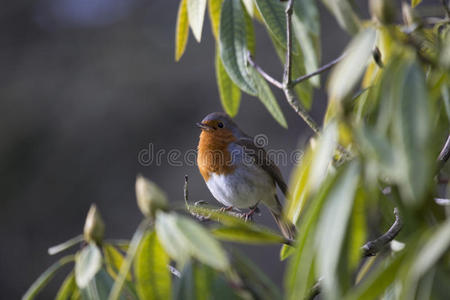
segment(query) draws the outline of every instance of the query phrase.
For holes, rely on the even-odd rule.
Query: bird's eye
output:
[[[219,122],[217,126],[220,128],[224,128],[222,127],[224,126],[222,122]]]

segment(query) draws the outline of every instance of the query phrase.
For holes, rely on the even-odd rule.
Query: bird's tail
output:
[[[294,224],[288,220],[280,213],[278,213],[272,210],[270,210],[270,211],[282,233],[284,237],[290,240],[294,240],[296,235],[296,228]]]

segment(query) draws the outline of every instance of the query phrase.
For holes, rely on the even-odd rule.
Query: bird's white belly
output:
[[[247,208],[257,205],[260,201],[264,202],[273,200],[275,193],[275,186],[272,179],[264,170],[257,166],[245,166],[241,165],[230,174],[220,174],[212,173],[210,177],[206,183],[210,191],[219,202],[226,206],[232,206],[236,208]]]

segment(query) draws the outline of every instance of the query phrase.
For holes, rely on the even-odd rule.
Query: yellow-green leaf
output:
[[[423,1],[421,0],[411,0],[411,5],[413,8],[418,5]]]
[[[111,277],[115,279],[117,276],[124,260],[124,256],[113,246],[109,244],[104,244],[103,247],[103,251],[105,262],[107,272],[109,273]],[[127,280],[131,280],[131,276],[129,273],[127,276]]]
[[[221,8],[223,0],[208,0],[208,7],[209,15],[211,23],[212,30],[215,37],[217,41],[219,37],[219,30],[220,20]]]
[[[285,242],[285,238],[273,232],[266,229],[253,226],[244,227],[238,226],[222,226],[212,230],[212,233],[218,238],[222,240],[228,241],[245,243],[250,244],[279,244]]]
[[[225,69],[221,60],[218,47],[216,47],[216,56],[215,63],[216,73],[216,77],[221,103],[226,113],[232,117],[236,115],[239,109],[241,97],[241,92],[239,88],[233,82],[228,75]]]
[[[136,281],[136,288],[140,299],[159,300],[171,299],[171,276],[169,272],[168,265],[170,261],[168,256],[160,244],[155,231],[148,231],[143,238],[136,254],[136,257],[134,263],[134,270]]]
[[[187,11],[189,22],[189,24],[192,30],[194,36],[197,41],[199,42],[201,41],[202,31],[204,21],[204,17],[207,3],[206,0],[187,0]]]
[[[175,59],[177,62],[181,58],[185,51],[188,40],[189,32],[189,24],[187,10],[187,0],[181,0],[178,11],[176,30],[175,49]]]
[[[70,272],[65,279],[59,289],[55,298],[55,300],[67,300],[72,299],[72,297],[76,291],[77,289],[74,273]]]
[[[276,99],[267,83],[263,77],[253,68],[249,68],[250,71],[257,88],[257,93],[259,98],[263,104],[272,116],[282,127],[287,128],[288,126],[285,118],[280,108]]]

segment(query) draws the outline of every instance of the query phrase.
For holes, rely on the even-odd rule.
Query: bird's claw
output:
[[[233,209],[233,207],[231,206],[224,206],[220,208],[219,207],[219,212],[223,213],[229,211]]]

